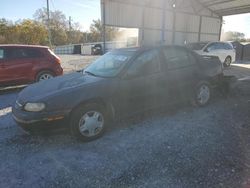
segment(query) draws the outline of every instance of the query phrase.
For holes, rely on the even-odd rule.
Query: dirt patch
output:
[[[61,64],[63,68],[64,72],[64,73],[68,73],[79,70],[84,68],[100,56],[92,56],[74,55],[59,55],[59,56],[61,59]]]

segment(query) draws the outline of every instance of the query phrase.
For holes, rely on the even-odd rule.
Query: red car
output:
[[[60,58],[55,55],[49,48],[44,46],[22,45],[0,45],[0,86],[18,85],[22,84],[26,84],[43,80],[49,79],[55,76],[63,75],[63,70],[60,63]]]

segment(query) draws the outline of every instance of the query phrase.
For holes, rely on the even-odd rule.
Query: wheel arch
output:
[[[36,80],[38,75],[43,72],[49,72],[53,74],[54,77],[56,75],[54,71],[53,70],[48,68],[43,68],[45,69],[40,69],[35,71],[34,78],[34,80]]]
[[[104,99],[100,98],[93,98],[95,99],[91,99],[82,101],[73,107],[69,114],[69,117],[71,117],[71,116],[74,111],[75,110],[80,107],[83,106],[90,104],[95,104],[99,105],[104,109],[107,114],[110,119],[111,117],[111,120],[114,120],[115,118],[115,110],[112,104],[108,102],[107,103]]]

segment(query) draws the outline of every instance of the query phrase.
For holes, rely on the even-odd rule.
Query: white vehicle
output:
[[[198,42],[196,43],[191,43],[187,45],[188,47],[189,48],[193,50],[197,53],[203,56],[217,56],[220,60],[223,63],[224,67],[229,67],[233,61],[234,63],[235,61],[236,53],[231,43],[227,42]]]

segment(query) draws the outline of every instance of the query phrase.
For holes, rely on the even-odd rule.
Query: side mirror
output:
[[[206,48],[205,47],[204,52],[209,52],[208,48]]]

